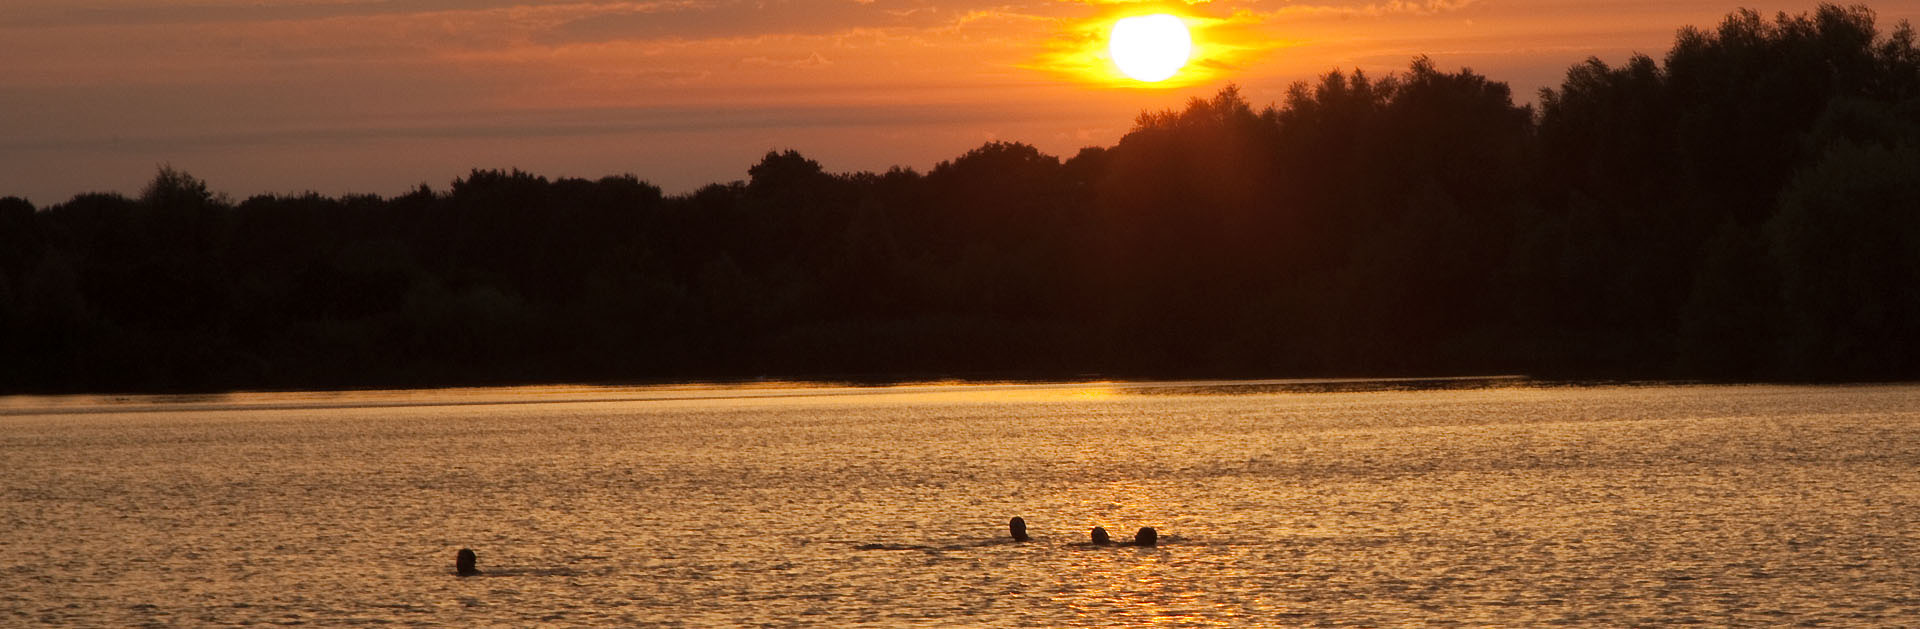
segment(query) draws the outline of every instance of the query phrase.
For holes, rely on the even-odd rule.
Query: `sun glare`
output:
[[[1192,38],[1184,22],[1178,17],[1167,14],[1154,14],[1120,19],[1113,24],[1109,40],[1109,48],[1113,62],[1124,75],[1143,82],[1159,82],[1174,76],[1186,65],[1192,53]]]

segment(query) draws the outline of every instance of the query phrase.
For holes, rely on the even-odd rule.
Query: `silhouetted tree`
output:
[[[1765,226],[1781,270],[1781,295],[1785,310],[1782,367],[1789,375],[1826,378],[1883,378],[1920,376],[1920,293],[1913,288],[1920,285],[1920,145],[1919,118],[1894,116],[1889,108],[1847,102],[1835,104],[1837,109],[1812,143],[1820,159],[1795,177],[1782,196],[1779,212]],[[1910,116],[1920,101],[1908,100],[1903,107]]]

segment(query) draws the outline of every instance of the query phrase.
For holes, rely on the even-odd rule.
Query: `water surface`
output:
[[[1559,387],[1488,381],[1431,389],[1334,383],[947,385],[871,388],[790,386],[486,389],[441,391],[265,394],[182,398],[10,398],[0,409],[0,624],[9,625],[825,625],[1538,625],[1889,626],[1920,619],[1920,387],[1661,386]],[[1082,543],[1095,524],[1126,538],[1141,525],[1161,531],[1159,548],[1091,548]],[[452,577],[455,550],[476,549],[485,577]],[[1035,542],[1002,543],[1012,515],[1027,519]]]

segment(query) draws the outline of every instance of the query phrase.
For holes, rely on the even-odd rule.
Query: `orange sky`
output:
[[[551,176],[595,177],[628,171],[678,193],[708,182],[738,179],[767,149],[797,149],[834,171],[881,170],[896,164],[923,169],[990,140],[1019,140],[1060,155],[1115,142],[1141,109],[1161,109],[1236,81],[1258,106],[1277,100],[1288,84],[1336,68],[1402,70],[1413,55],[1428,53],[1443,70],[1465,66],[1510,83],[1524,100],[1590,55],[1617,62],[1634,50],[1661,56],[1680,25],[1711,26],[1736,7],[1802,12],[1814,4],[1539,0],[1113,2],[1106,0],[978,2],[957,0],[8,0],[0,15],[0,195],[21,195],[43,206],[85,191],[136,192],[162,162],[186,170],[239,198],[262,192],[401,193],[422,181],[440,189],[472,167],[520,168]],[[1167,87],[1138,88],[1071,67],[1111,18],[1152,9],[1184,14],[1194,26],[1205,69]],[[1920,0],[1877,3],[1883,29],[1920,15]]]

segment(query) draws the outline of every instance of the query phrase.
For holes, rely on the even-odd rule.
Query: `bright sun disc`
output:
[[[1115,22],[1111,32],[1109,46],[1112,59],[1121,72],[1134,79],[1145,82],[1159,82],[1174,76],[1188,61],[1192,51],[1192,41],[1188,29],[1180,18],[1165,13],[1120,19]]]

